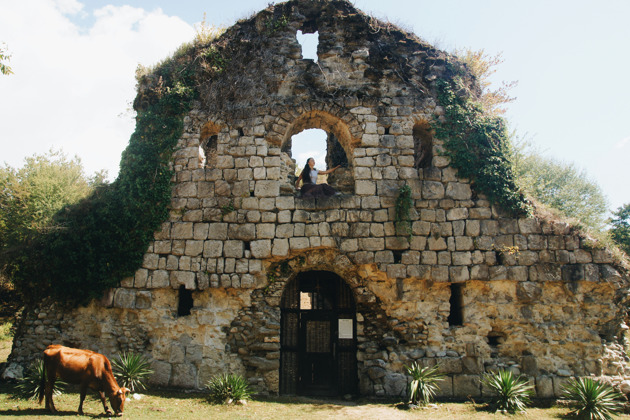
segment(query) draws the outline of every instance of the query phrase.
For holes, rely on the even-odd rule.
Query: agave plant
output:
[[[251,392],[245,379],[241,375],[221,374],[212,378],[207,384],[210,391],[209,398],[211,402],[218,404],[225,404],[238,403],[251,397]]]
[[[623,404],[620,400],[623,396],[611,386],[589,378],[571,378],[563,387],[563,397],[575,408],[569,415],[574,415],[584,418],[599,420],[609,420],[613,418],[612,415],[620,412],[623,408]]]
[[[409,403],[426,405],[432,401],[438,388],[436,383],[444,378],[445,375],[439,372],[439,363],[432,367],[421,367],[417,362],[413,362],[410,366],[405,366],[406,371],[411,377],[411,381],[409,385]]]
[[[510,412],[525,411],[526,405],[530,402],[530,398],[533,394],[533,386],[529,385],[527,380],[519,376],[515,376],[511,371],[503,370],[499,370],[498,372],[484,375],[481,382],[485,386],[497,393],[492,403],[496,405],[496,410]]]
[[[23,377],[16,386],[16,397],[33,400],[36,399],[43,399],[45,384],[45,372],[43,360],[34,361],[27,369]],[[53,386],[53,395],[59,395],[64,391],[67,384],[59,379],[57,379]]]
[[[141,389],[147,389],[143,381],[154,372],[151,368],[149,360],[142,355],[130,352],[123,352],[118,357],[118,359],[114,359],[112,363],[113,368],[113,372],[120,386],[128,388],[130,391],[134,392]]]

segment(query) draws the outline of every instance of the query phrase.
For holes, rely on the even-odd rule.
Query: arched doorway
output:
[[[357,393],[356,331],[356,315],[355,302],[352,290],[338,275],[327,271],[310,271],[300,273],[286,286],[281,302],[281,352],[280,375],[280,394],[333,396]]]

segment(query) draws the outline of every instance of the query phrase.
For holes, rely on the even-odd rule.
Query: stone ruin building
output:
[[[435,81],[448,77],[450,60],[454,58],[394,26],[363,14],[346,1],[293,0],[270,7],[228,29],[216,42],[234,52],[233,61],[242,60],[241,72],[223,71],[185,117],[183,133],[172,155],[173,178],[170,217],[156,233],[139,270],[98,301],[76,309],[62,309],[61,305],[41,306],[25,314],[9,362],[13,368],[32,359],[50,342],[95,350],[110,356],[127,349],[150,357],[154,370],[151,385],[201,389],[214,374],[230,372],[244,375],[258,392],[271,394],[404,396],[407,382],[404,366],[416,361],[425,366],[439,363],[447,378],[439,384],[441,397],[486,396],[479,380],[483,373],[502,368],[528,376],[539,397],[558,397],[561,383],[571,376],[625,377],[629,373],[624,348],[628,269],[609,249],[593,247],[588,237],[565,222],[543,217],[512,217],[480,193],[472,180],[460,178],[430,124],[446,116],[436,94]],[[291,154],[291,136],[311,127],[327,131],[327,166],[344,165],[327,179],[342,195],[328,198],[302,199],[294,187],[296,163]],[[401,186],[412,187],[411,235],[400,235],[395,226],[395,205]],[[317,59],[304,59],[295,32],[318,33]],[[253,56],[237,57],[240,45],[262,45]],[[475,93],[473,76],[468,76],[469,91]]]

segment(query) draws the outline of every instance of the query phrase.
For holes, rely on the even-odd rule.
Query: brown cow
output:
[[[88,386],[97,391],[101,399],[106,414],[111,416],[112,412],[108,409],[105,397],[105,392],[108,396],[112,407],[118,416],[122,416],[125,400],[129,390],[125,388],[121,388],[114,377],[109,360],[104,355],[88,350],[83,350],[65,347],[60,345],[49,345],[44,352],[44,366],[45,374],[42,378],[42,386],[45,390],[45,406],[52,412],[56,412],[52,397],[54,383],[57,376],[68,383],[80,384],[80,402],[78,413],[83,414],[83,404]],[[41,403],[44,396],[40,394],[39,402]]]

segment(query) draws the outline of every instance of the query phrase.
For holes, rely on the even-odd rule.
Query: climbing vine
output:
[[[493,203],[497,204],[515,216],[530,215],[531,208],[517,187],[510,157],[510,145],[504,120],[484,113],[480,105],[461,94],[455,94],[464,89],[460,78],[456,76],[451,81],[437,80],[438,101],[445,111],[444,121],[434,123],[435,136],[444,141],[447,156],[450,156],[452,166],[456,168],[461,177],[471,179],[476,187]]]
[[[399,189],[395,204],[395,217],[394,221],[395,225],[396,233],[400,235],[404,235],[410,238],[412,234],[410,211],[414,204],[413,200],[411,187],[407,184],[405,184]]]
[[[60,227],[24,245],[17,264],[13,264],[10,275],[19,289],[34,302],[49,295],[56,301],[79,304],[101,296],[105,289],[117,286],[121,279],[133,275],[140,265],[155,232],[168,217],[171,198],[171,181],[173,172],[169,165],[173,151],[183,131],[183,118],[198,97],[198,75],[203,73],[205,77],[221,72],[225,61],[221,60],[215,48],[209,56],[206,50],[188,45],[153,70],[138,69],[138,94],[133,106],[137,112],[136,129],[122,155],[118,178],[112,183],[96,190],[92,195],[79,203],[63,210],[55,216],[54,225]]]

